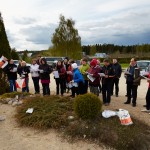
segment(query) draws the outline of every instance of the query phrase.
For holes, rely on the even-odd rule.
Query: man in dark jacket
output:
[[[127,90],[127,101],[123,104],[130,104],[131,102],[131,92],[132,94],[133,99],[132,102],[132,106],[135,107],[136,105],[137,93],[137,89],[140,84],[141,77],[140,76],[140,70],[137,66],[136,59],[134,58],[132,58],[130,62],[130,66],[128,67],[126,72],[125,73],[126,78]]]
[[[113,79],[112,88],[112,93],[111,93],[113,96],[114,84],[115,86],[115,93],[116,97],[118,97],[119,87],[119,79],[121,76],[122,70],[121,66],[117,61],[117,59],[113,59],[113,65],[112,66],[114,70],[115,75]]]
[[[17,91],[16,85],[17,75],[17,67],[14,63],[13,59],[11,59],[6,67],[3,69],[4,71],[7,75],[10,86],[10,92]]]
[[[102,92],[103,102],[106,106],[110,104],[111,98],[111,92],[113,80],[114,75],[114,71],[112,65],[108,59],[104,59],[103,64],[104,62],[104,66],[102,67],[102,71],[100,71],[106,75],[102,77]]]

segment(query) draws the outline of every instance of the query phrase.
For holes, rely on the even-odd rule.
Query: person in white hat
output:
[[[72,92],[72,97],[75,97],[75,92],[77,95],[82,94],[83,94],[83,90],[84,80],[82,74],[80,72],[76,63],[74,63],[72,64],[73,74],[73,80],[69,82],[73,83]]]

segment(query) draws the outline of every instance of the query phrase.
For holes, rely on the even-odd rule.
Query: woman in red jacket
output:
[[[59,89],[61,89],[61,95],[62,97],[64,93],[65,83],[66,71],[64,67],[63,63],[60,59],[57,63],[55,71],[58,71],[58,76],[56,76],[58,77],[54,76],[56,83],[56,94],[59,95]]]
[[[89,77],[89,84],[90,92],[98,96],[99,96],[99,89],[100,79],[100,75],[97,73],[100,73],[100,66],[97,65],[97,61],[98,60],[94,59],[90,62],[90,70],[89,68],[87,77]]]

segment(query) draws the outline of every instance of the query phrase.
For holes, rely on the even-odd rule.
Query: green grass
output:
[[[150,149],[150,127],[138,120],[132,117],[133,125],[125,126],[121,125],[120,121],[118,117],[112,117],[108,119],[103,118],[100,113],[95,119],[87,120],[83,120],[75,115],[73,108],[74,101],[68,97],[48,96],[50,97],[37,97],[27,98],[23,104],[17,108],[17,112],[16,117],[17,121],[21,126],[25,126],[32,127],[38,129],[45,129],[54,128],[58,130],[59,132],[63,133],[64,137],[68,138],[72,141],[81,140],[86,140],[102,145],[113,148],[117,150],[143,150]],[[27,114],[26,111],[29,108],[34,108],[33,114]],[[74,116],[73,120],[68,119],[69,116]]]
[[[0,99],[11,98],[15,98],[16,95],[20,96],[20,95],[24,96],[31,95],[30,93],[24,92],[12,92],[10,93],[6,93],[0,96]]]
[[[130,63],[122,63],[120,64],[122,68],[123,69],[124,69],[128,68],[129,64]]]

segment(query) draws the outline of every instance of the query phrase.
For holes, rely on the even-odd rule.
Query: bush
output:
[[[1,70],[3,69],[0,69],[0,95],[4,94],[5,93],[10,91],[9,88],[9,83],[8,83],[6,74]]]
[[[74,108],[75,112],[77,115],[79,117],[83,119],[93,119],[97,117],[97,116],[100,112],[102,107],[102,103],[99,98],[95,95],[91,93],[87,93],[87,94],[77,96],[75,99],[74,104]]]
[[[39,129],[58,128],[60,128],[66,126],[68,123],[68,116],[72,115],[73,109],[72,110],[73,104],[73,103],[69,98],[65,97],[60,98],[59,96],[50,96],[46,97],[35,97],[27,98],[21,106],[17,108],[17,112],[16,116],[18,123],[22,126],[28,126],[33,127]],[[34,110],[32,114],[27,114],[26,111],[29,108],[33,108]]]

